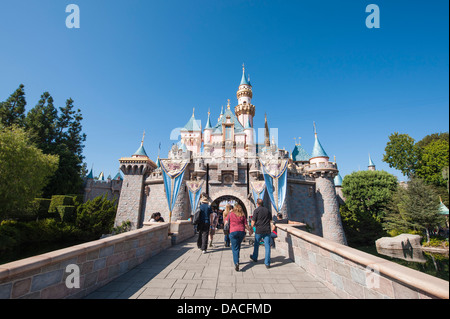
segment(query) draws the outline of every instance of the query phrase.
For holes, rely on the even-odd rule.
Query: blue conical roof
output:
[[[335,176],[334,181],[335,186],[342,186],[343,179],[342,178],[340,174],[339,175],[339,172],[337,176]]]
[[[195,119],[195,117],[193,113],[190,119],[186,125],[180,130],[183,131],[201,131],[201,127],[199,121]]]
[[[94,178],[93,174],[93,170],[91,168],[91,170],[87,176],[85,177],[88,179],[93,179]]]
[[[207,122],[205,128],[206,129],[212,129],[212,127],[210,119],[210,112],[208,112],[208,117]]]
[[[243,68],[243,72],[241,80],[240,85],[247,85],[251,86],[250,82],[248,78],[245,73],[245,68]]]
[[[133,155],[134,156],[144,156],[148,157],[148,156],[143,146],[143,143],[141,143],[140,147],[138,149]]]
[[[375,165],[372,160],[370,156],[370,153],[369,155],[369,165],[367,166],[375,166]]]
[[[310,156],[304,149],[301,145],[295,145],[295,146],[292,152],[292,160],[295,162],[305,162],[309,161],[310,157]]]
[[[313,149],[311,156],[311,158],[320,157],[328,157],[326,158],[330,157],[328,156],[320,143],[319,139],[318,138],[316,133],[315,135],[315,141]]]
[[[118,172],[113,179],[114,180],[123,180],[123,177],[122,177],[120,172]]]

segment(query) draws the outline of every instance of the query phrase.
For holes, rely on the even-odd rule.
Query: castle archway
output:
[[[226,205],[230,204],[234,206],[238,203],[242,208],[243,210],[245,215],[248,216],[247,208],[245,204],[237,197],[232,195],[224,195],[217,197],[211,204],[211,208],[216,208],[220,210],[224,210]]]

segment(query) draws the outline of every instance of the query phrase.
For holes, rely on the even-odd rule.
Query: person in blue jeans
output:
[[[265,248],[265,257],[264,261],[266,268],[270,268],[270,264],[271,242],[270,244],[271,236],[271,222],[272,218],[271,214],[268,209],[263,206],[263,200],[258,198],[257,203],[257,207],[253,213],[252,222],[252,227],[255,227],[255,238],[253,254],[249,256],[252,261],[257,262],[258,258],[259,248],[260,242],[263,240]]]
[[[232,211],[228,215],[226,223],[230,223],[230,232],[229,237],[231,242],[231,246],[233,258],[233,262],[235,266],[235,270],[239,272],[239,260],[240,254],[241,244],[246,234],[246,230],[248,230],[250,235],[253,233],[247,222],[247,219],[240,205],[236,205]]]

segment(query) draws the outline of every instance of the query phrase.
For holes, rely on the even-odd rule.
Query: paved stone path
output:
[[[252,252],[252,248],[246,240],[242,245],[240,257],[240,271],[236,272],[233,265],[231,248],[224,247],[222,234],[216,234],[213,246],[204,255],[196,246],[196,237],[174,246],[155,256],[87,296],[88,299],[154,299],[158,298],[183,299],[275,299],[338,298],[325,285],[307,273],[299,266],[272,249],[271,268],[267,270],[262,259],[264,255],[264,246],[260,247],[260,260],[256,263],[250,261],[249,257]]]

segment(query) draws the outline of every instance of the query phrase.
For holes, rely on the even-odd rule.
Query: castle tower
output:
[[[339,205],[334,183],[334,179],[338,172],[336,163],[330,162],[328,156],[319,141],[316,130],[315,131],[315,142],[311,156],[310,163],[306,170],[310,176],[314,178],[316,182],[316,201],[322,227],[322,236],[327,239],[331,240],[338,243],[346,245],[347,243],[339,211]]]
[[[205,144],[209,144],[210,143],[211,133],[213,129],[211,124],[210,117],[210,111],[208,111],[208,117],[206,125],[204,131],[204,142]]]
[[[375,171],[376,169],[375,165],[372,160],[370,156],[370,152],[369,154],[369,161],[368,170],[371,171]]]
[[[190,119],[184,127],[180,130],[181,136],[181,144],[184,144],[188,150],[192,152],[193,154],[197,154],[201,152],[202,138],[202,131],[200,121],[195,119],[195,109],[194,107],[192,115]]]
[[[139,149],[130,157],[124,157],[119,160],[120,168],[124,175],[115,222],[115,226],[120,226],[125,221],[131,221],[132,229],[136,229],[142,227],[144,215],[143,199],[145,195],[144,190],[144,182],[147,175],[156,168],[156,165],[148,156],[143,146],[144,140],[143,136]]]
[[[246,136],[246,146],[247,152],[251,154],[255,154],[256,152],[256,148],[254,140],[255,136],[253,127],[251,125],[250,120],[248,117],[245,127],[244,125],[244,129]]]
[[[245,73],[245,67],[243,64],[243,72],[242,77],[237,93],[238,104],[235,108],[235,113],[238,119],[242,126],[245,126],[248,119],[250,122],[252,128],[253,126],[253,118],[255,115],[255,106],[251,104],[252,94],[252,88],[249,77]]]

